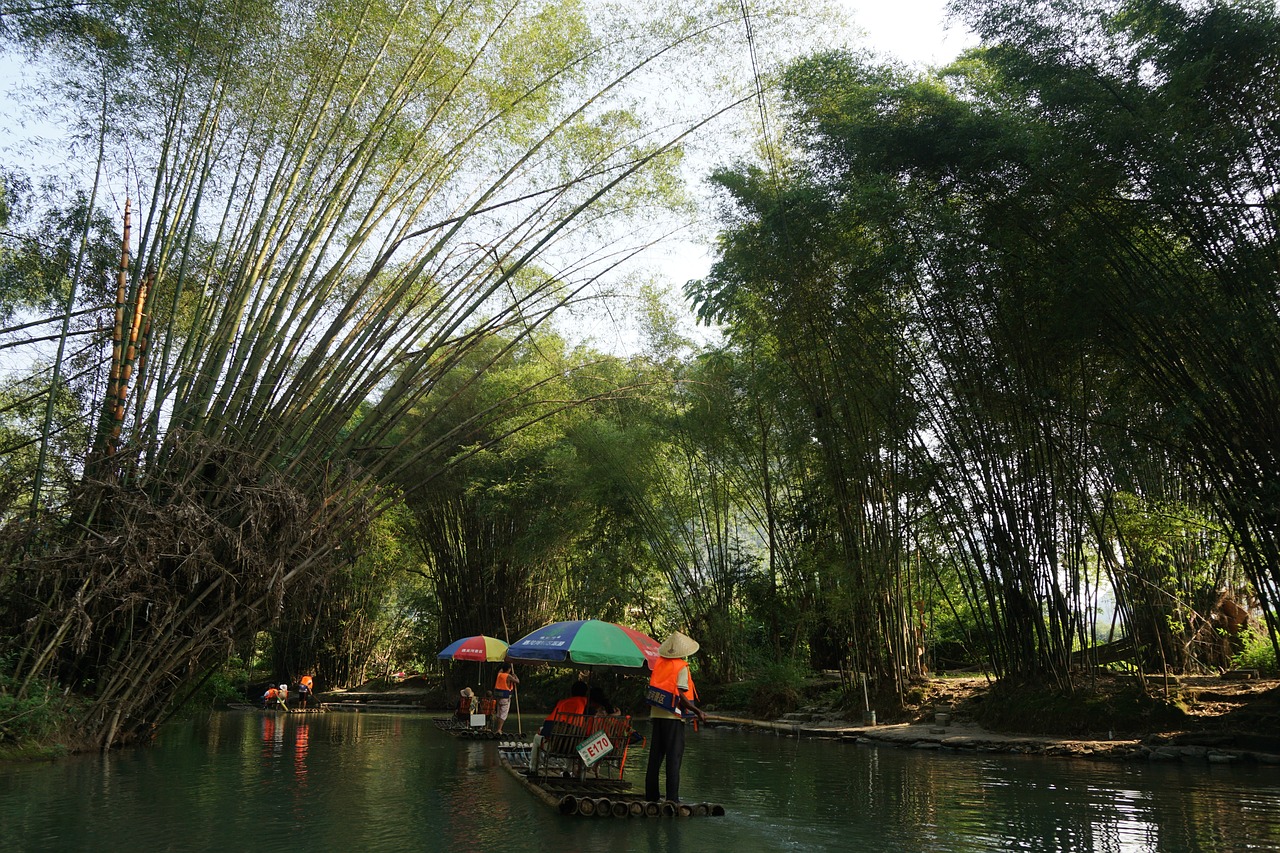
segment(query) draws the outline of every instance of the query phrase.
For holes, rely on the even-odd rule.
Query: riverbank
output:
[[[1280,680],[1255,678],[1253,672],[1220,676],[1191,676],[1148,679],[1145,691],[1132,677],[1099,677],[1069,693],[1034,686],[991,683],[984,678],[966,677],[931,679],[914,687],[908,702],[877,713],[879,725],[867,724],[871,715],[819,704],[773,720],[761,720],[723,709],[708,715],[712,724],[752,727],[798,737],[815,737],[906,748],[1030,754],[1104,760],[1185,762],[1215,764],[1243,762],[1280,766]],[[861,723],[848,720],[851,715],[864,718]]]
[[[927,750],[941,750],[1058,756],[1088,759],[1197,762],[1212,764],[1251,762],[1280,767],[1280,753],[1188,742],[1195,737],[1166,739],[1160,734],[1141,739],[1092,740],[991,732],[973,723],[922,724],[918,723],[899,723],[880,725],[805,724],[776,721],[761,721],[708,713],[708,724],[770,730],[789,736],[823,738],[855,743]]]

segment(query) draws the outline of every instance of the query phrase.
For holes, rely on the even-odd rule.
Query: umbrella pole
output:
[[[523,738],[522,721],[520,715],[520,711],[518,695],[518,685],[513,685],[512,693],[517,717],[518,735]],[[504,639],[510,646],[509,631],[505,617],[505,608],[500,608],[501,617],[503,622],[504,632]]]

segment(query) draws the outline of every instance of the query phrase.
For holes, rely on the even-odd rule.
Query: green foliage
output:
[[[177,710],[176,716],[194,715],[216,708],[220,708],[231,702],[243,702],[246,698],[246,685],[255,680],[253,671],[238,657],[232,656],[226,664],[215,671],[206,679],[198,690],[187,699],[182,708]]]
[[[1276,651],[1270,637],[1251,624],[1241,636],[1244,647],[1232,660],[1233,667],[1240,669],[1256,669],[1264,675],[1273,677],[1280,674],[1280,670],[1277,666]]]
[[[754,719],[775,719],[795,710],[811,698],[806,691],[806,684],[811,674],[806,666],[790,661],[765,664],[752,670],[751,678],[702,690],[704,703],[727,713],[738,711],[747,712]]]
[[[20,312],[29,317],[34,313],[57,315],[66,309],[74,272],[79,271],[75,302],[69,307],[99,306],[110,300],[113,270],[119,265],[120,240],[111,221],[98,209],[90,210],[90,199],[81,191],[48,183],[34,187],[28,177],[17,169],[0,167],[0,323],[10,321]],[[86,321],[82,319],[73,328],[85,328]]]
[[[49,746],[70,729],[74,704],[56,684],[45,682],[33,683],[23,692],[19,683],[12,675],[12,656],[0,658],[0,757],[10,750],[34,746]]]

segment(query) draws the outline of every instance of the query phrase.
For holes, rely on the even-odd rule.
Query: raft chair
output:
[[[565,713],[553,722],[549,734],[543,738],[537,754],[535,765],[530,768],[529,776],[568,777],[583,780],[589,771],[598,778],[622,780],[630,739],[630,716],[571,715]]]

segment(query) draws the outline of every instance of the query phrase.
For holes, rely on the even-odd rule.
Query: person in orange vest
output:
[[[705,715],[694,703],[697,693],[686,659],[699,649],[699,644],[679,631],[671,633],[658,649],[659,659],[655,662],[645,700],[650,707],[651,734],[645,784],[645,796],[648,801],[660,801],[659,783],[660,771],[665,760],[666,800],[679,802],[679,776],[685,744],[685,721],[691,717],[705,722]]]
[[[550,735],[553,724],[557,721],[572,721],[572,717],[585,715],[587,706],[588,687],[585,681],[576,681],[571,690],[571,696],[558,702],[543,723],[540,732],[544,738]]]
[[[494,688],[494,694],[497,700],[495,711],[496,724],[494,730],[501,735],[507,717],[509,713],[512,697],[519,682],[509,662],[505,662],[500,665]]]
[[[266,709],[276,704],[278,700],[278,689],[274,686],[270,686],[264,693],[261,700],[263,709]]]
[[[477,701],[474,693],[469,686],[463,688],[460,692],[460,696],[458,708],[455,712],[455,717],[462,720],[469,722],[470,715],[478,709]]]
[[[300,703],[303,708],[309,707],[314,685],[313,677],[310,675],[304,675],[299,680],[299,686],[298,690]]]

